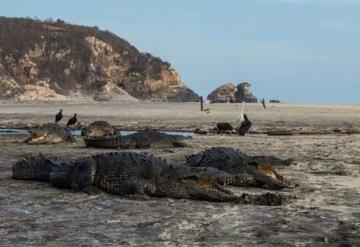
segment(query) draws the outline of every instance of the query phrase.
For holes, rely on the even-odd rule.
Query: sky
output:
[[[169,62],[180,74],[184,82],[197,93],[205,97],[215,88],[227,82],[239,83],[246,80],[252,84],[251,90],[257,98],[276,99],[292,103],[360,103],[360,0],[183,0],[64,0],[58,1],[46,0],[1,0],[0,15],[10,17],[35,17],[43,20],[48,18],[61,19],[74,24],[97,26],[101,29],[110,31],[127,40],[143,52],[148,52]]]

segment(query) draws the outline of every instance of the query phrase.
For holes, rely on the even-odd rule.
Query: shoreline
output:
[[[239,124],[239,116],[241,109],[241,104],[205,104],[204,108],[210,108],[209,113],[201,112],[199,103],[176,103],[154,102],[125,103],[111,102],[94,103],[90,102],[74,102],[10,103],[0,104],[0,128],[31,128],[44,123],[53,122],[55,115],[60,108],[64,110],[63,124],[76,112],[81,126],[87,125],[94,121],[99,120],[107,121],[118,129],[136,131],[148,128],[163,131],[188,131],[192,132],[197,129],[206,128],[210,129],[216,126],[216,122],[228,122],[236,128]],[[277,103],[267,105],[267,109],[263,109],[260,103],[247,103],[244,110],[253,124],[249,134],[265,134],[270,131],[285,131],[294,134],[315,135],[346,133],[348,129],[353,134],[360,133],[360,105],[301,105]]]

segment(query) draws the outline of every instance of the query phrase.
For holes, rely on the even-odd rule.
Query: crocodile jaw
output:
[[[43,140],[46,140],[47,134],[47,132],[43,133],[45,132],[33,132],[31,131],[30,133],[31,137],[27,140],[28,144],[40,144],[46,142]]]
[[[270,188],[270,189],[274,189],[291,188],[296,186],[296,184],[295,183],[291,181],[286,179],[275,171],[272,165],[260,165],[256,163],[252,163],[247,165],[247,172],[253,176],[255,180],[259,182],[264,184],[264,186]]]
[[[215,182],[210,180],[200,179],[193,179],[182,179],[181,182],[182,187],[185,189],[185,193],[187,194],[188,198],[192,199],[223,202],[235,201],[239,198],[232,193],[232,192],[224,188]]]
[[[56,135],[50,134],[47,132],[45,132],[40,133],[31,133],[31,136],[27,141],[28,144],[54,144],[62,142],[62,138],[61,137]]]
[[[218,202],[231,202],[241,204],[250,204],[268,206],[273,206],[280,205],[284,203],[283,197],[281,194],[277,194],[269,192],[261,194],[251,194],[243,193],[240,195],[236,195],[231,192],[215,182],[208,180],[199,179],[195,180],[190,179],[186,179],[181,182],[183,191],[181,192],[184,194],[175,196],[170,194],[166,196],[181,198],[186,198],[198,200],[202,200]],[[177,189],[180,189],[178,184]]]

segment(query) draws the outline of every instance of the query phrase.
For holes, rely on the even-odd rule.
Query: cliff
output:
[[[106,101],[110,100],[121,101],[153,100],[176,101],[198,101],[198,96],[182,82],[178,73],[173,69],[169,63],[147,53],[140,52],[133,46],[126,41],[107,31],[102,31],[95,27],[90,27],[67,24],[60,20],[48,22],[22,18],[10,18],[0,17],[0,99],[10,99],[31,100],[35,99],[50,100],[66,100],[70,99],[97,100]]]

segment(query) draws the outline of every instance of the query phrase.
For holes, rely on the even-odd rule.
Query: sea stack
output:
[[[247,82],[244,82],[237,85],[237,90],[235,93],[235,102],[243,102],[243,101],[247,103],[257,103],[258,101],[256,97],[254,96],[250,90],[251,84]]]
[[[232,83],[226,83],[221,86],[217,88],[208,95],[207,98],[211,103],[228,103],[233,101],[236,90],[236,85]]]
[[[254,103],[258,102],[257,98],[254,96],[250,90],[251,84],[247,82],[243,82],[237,85],[233,83],[226,83],[217,88],[209,94],[207,98],[210,102],[211,103],[240,103],[244,101],[244,102],[249,103]]]

